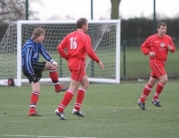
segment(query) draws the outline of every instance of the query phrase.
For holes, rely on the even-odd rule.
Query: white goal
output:
[[[66,82],[70,81],[70,73],[68,69],[66,60],[62,59],[59,55],[56,49],[58,45],[64,37],[66,35],[72,31],[76,31],[76,21],[72,20],[72,21],[67,20],[43,21],[31,21],[33,20],[26,21],[20,21],[14,22],[10,24],[0,44],[0,85],[7,85],[8,78],[13,78],[16,86],[20,86],[24,83],[27,83],[28,81],[23,74],[21,68],[21,51],[22,47],[27,40],[31,37],[32,32],[35,28],[40,27],[44,28],[46,32],[45,40],[43,44],[54,60],[58,62],[58,66],[59,82]],[[90,82],[111,83],[120,83],[120,24],[121,24],[120,20],[89,20],[89,28],[88,33],[91,37],[92,43],[93,48],[97,54],[104,64],[105,68],[104,70],[100,70],[98,64],[91,60],[87,56],[86,71]],[[49,75],[47,70],[43,75],[41,82],[51,82]],[[39,61],[45,61],[42,56]]]

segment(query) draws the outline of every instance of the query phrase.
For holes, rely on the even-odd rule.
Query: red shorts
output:
[[[68,61],[68,67],[71,73],[71,79],[75,80],[76,81],[81,81],[84,75],[86,75],[85,68],[85,60],[81,59],[74,58],[70,59]]]
[[[166,75],[166,72],[164,66],[165,68],[165,61],[161,61],[153,59],[154,60],[150,60],[151,73],[150,76],[153,77],[157,78],[157,79],[162,76]]]

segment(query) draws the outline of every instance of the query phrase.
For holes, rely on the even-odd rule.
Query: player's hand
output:
[[[52,65],[56,66],[57,68],[58,65],[56,61],[52,60],[53,61],[50,61]]]
[[[39,81],[35,74],[31,74],[31,76],[33,80],[34,84],[35,83]]]
[[[52,64],[57,67],[58,65],[56,61],[53,61]]]
[[[104,65],[103,65],[102,61],[98,61],[100,62],[98,63],[101,69],[103,70],[104,69]]]
[[[168,45],[168,50],[173,50],[173,47],[170,45]]]
[[[155,57],[156,53],[155,55],[155,52],[149,52],[149,56],[151,57]]]

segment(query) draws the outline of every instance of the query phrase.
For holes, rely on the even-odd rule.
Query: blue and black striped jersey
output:
[[[49,53],[46,51],[42,43],[36,43],[31,39],[29,39],[25,44],[22,49],[22,54],[21,52],[22,60],[22,68],[25,68],[28,72],[29,74],[33,74],[34,72],[34,71],[32,67],[32,63],[40,61],[39,60],[39,54],[41,54],[46,60],[50,62],[52,60],[53,60]]]

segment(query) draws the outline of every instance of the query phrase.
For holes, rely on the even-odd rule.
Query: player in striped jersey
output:
[[[41,115],[37,113],[36,106],[40,93],[40,84],[39,82],[42,76],[42,72],[46,70],[49,70],[49,75],[53,83],[55,88],[55,92],[59,93],[58,92],[67,90],[67,88],[60,84],[59,83],[58,79],[57,66],[57,62],[54,61],[50,55],[45,49],[43,44],[42,44],[45,38],[45,30],[41,28],[38,28],[34,30],[31,37],[24,45],[22,49],[22,69],[23,73],[28,79],[32,87],[32,92],[30,100],[30,107],[29,111],[28,116],[39,116]],[[39,54],[40,54],[48,61],[46,62],[39,62]]]

